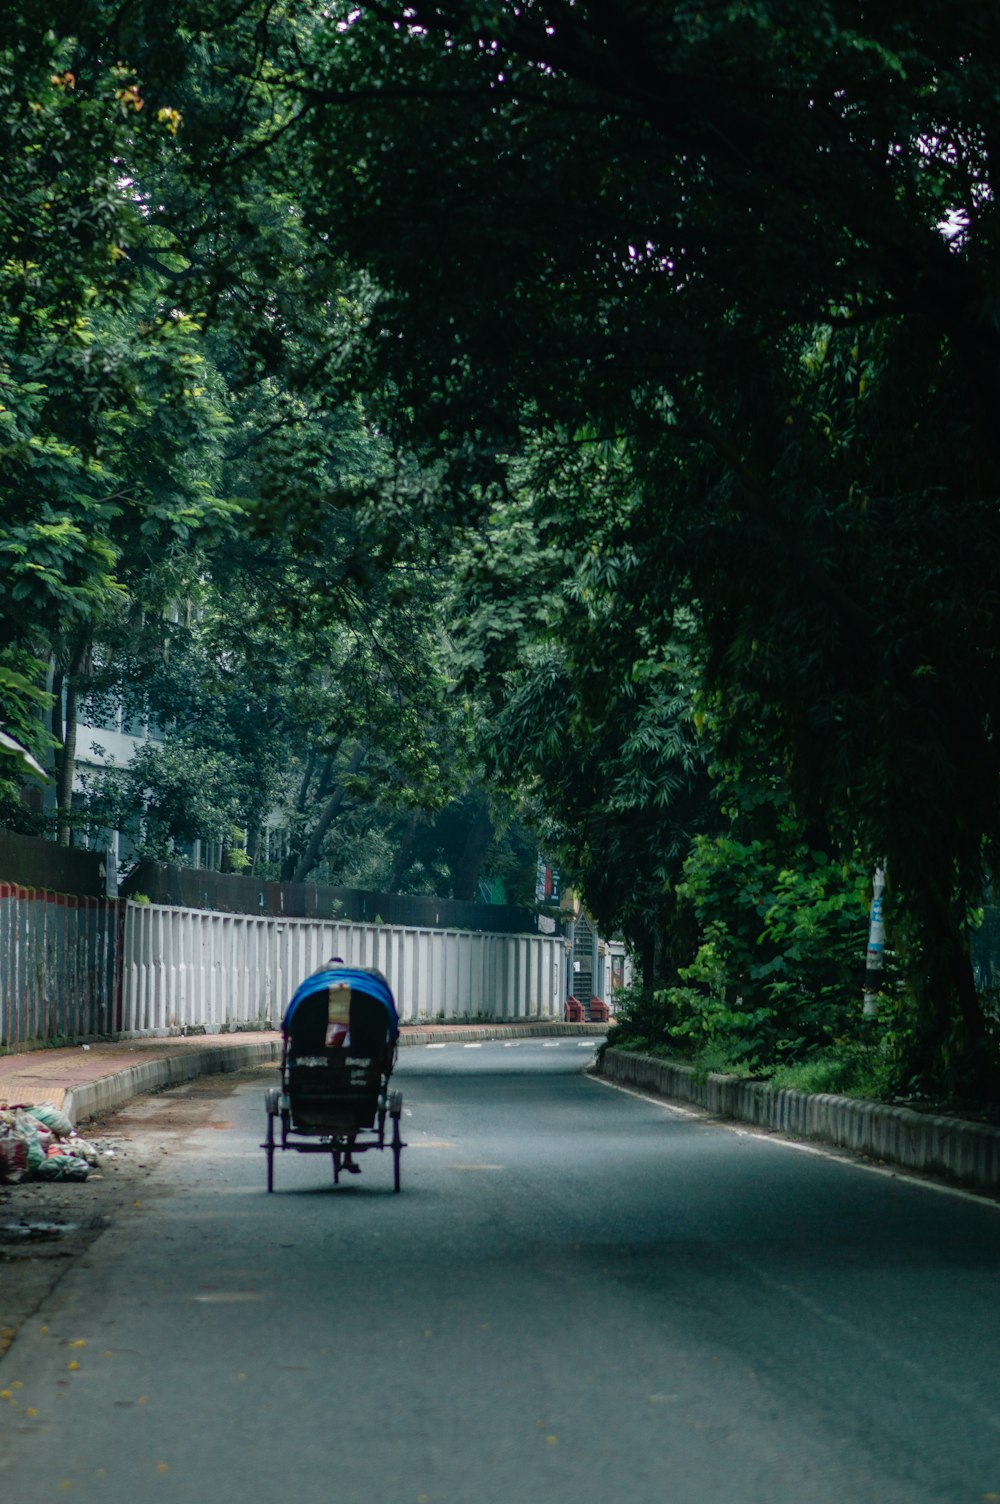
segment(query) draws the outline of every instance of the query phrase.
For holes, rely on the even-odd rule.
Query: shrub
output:
[[[677,1025],[697,1049],[723,1038],[737,1044],[740,1057],[774,1064],[809,1054],[850,1031],[859,1018],[868,900],[868,877],[856,863],[837,863],[801,842],[780,859],[772,842],[743,843],[728,837],[698,837],[693,844],[677,896],[693,908],[701,939],[692,962],[681,970],[681,978],[695,988],[670,989],[663,999],[685,1017]]]

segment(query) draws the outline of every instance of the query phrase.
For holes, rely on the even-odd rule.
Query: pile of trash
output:
[[[0,1107],[0,1184],[20,1182],[24,1178],[58,1180],[85,1180],[98,1162],[98,1150],[77,1135],[69,1119],[52,1104]]]

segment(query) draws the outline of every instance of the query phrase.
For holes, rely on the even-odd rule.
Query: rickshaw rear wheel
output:
[[[267,1193],[273,1192],[273,1178],[275,1143],[274,1138],[274,1113],[269,1110],[267,1116],[267,1127],[264,1147],[266,1155],[267,1169]]]
[[[392,1140],[391,1145],[393,1157],[394,1183],[394,1192],[398,1193],[401,1188],[401,1151],[404,1146],[401,1139],[401,1130],[400,1123],[402,1108],[402,1093],[394,1090],[389,1097],[389,1110],[392,1122]]]

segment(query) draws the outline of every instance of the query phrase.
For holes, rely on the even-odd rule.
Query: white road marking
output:
[[[663,1100],[655,1096],[651,1096],[598,1075],[590,1075],[589,1079],[637,1099],[660,1107],[667,1112],[679,1116],[691,1118],[702,1118],[707,1114],[691,1109],[683,1108]],[[721,1123],[717,1126],[727,1126]]]
[[[477,1049],[482,1048],[482,1044],[478,1042],[474,1043],[468,1043],[463,1044],[465,1049]]]
[[[250,1302],[262,1299],[260,1292],[254,1291],[232,1291],[230,1292],[216,1292],[196,1295],[192,1298],[197,1302],[204,1303],[227,1303]]]
[[[543,1041],[543,1048],[554,1048],[559,1047],[560,1041]]]
[[[426,1046],[427,1049],[442,1049],[446,1048],[446,1043],[428,1043]]]
[[[814,1155],[841,1165],[927,1190],[933,1191],[1000,1211],[1000,1202],[964,1189],[909,1173],[904,1169],[865,1163],[835,1149],[782,1137],[773,1132],[754,1132],[745,1126],[712,1118],[707,1111],[683,1108],[596,1075],[587,1078],[612,1089],[659,1107],[676,1116],[703,1120],[705,1124],[760,1143]]]

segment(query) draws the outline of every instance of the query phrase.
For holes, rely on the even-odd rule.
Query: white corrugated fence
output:
[[[123,940],[121,1031],[144,1035],[188,1028],[217,1032],[227,1029],[276,1026],[296,985],[334,955],[351,965],[376,967],[388,977],[403,1022],[440,1019],[561,1019],[563,1010],[565,951],[561,937],[441,930],[236,914],[127,903]]]

